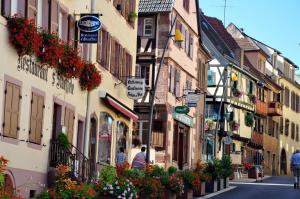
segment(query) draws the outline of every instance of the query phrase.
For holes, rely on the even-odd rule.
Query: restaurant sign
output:
[[[102,25],[101,21],[99,19],[99,15],[97,14],[81,14],[81,16],[77,24],[78,27],[80,31],[79,36],[80,34],[80,39],[79,37],[80,43],[98,43],[98,32]]]
[[[134,99],[135,100],[143,98],[143,97],[145,93],[145,79],[139,78],[131,78],[127,80],[127,95],[130,99]]]
[[[36,62],[34,58],[30,56],[26,55],[24,56],[19,57],[17,68],[18,71],[24,71],[26,74],[30,74],[46,82],[51,82],[52,86],[54,86],[58,89],[62,89],[63,90],[67,93],[69,93],[73,94],[74,90],[74,84],[72,80],[64,77],[54,72],[52,74],[52,79],[49,71],[51,71],[47,65],[48,64],[42,64],[38,62]],[[50,75],[50,78],[47,77]]]
[[[182,114],[174,112],[173,114],[173,118],[178,121],[190,127],[193,127],[193,118],[191,116],[184,114]]]

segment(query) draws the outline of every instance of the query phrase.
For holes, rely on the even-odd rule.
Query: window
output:
[[[116,151],[119,151],[120,146],[121,147],[126,151],[127,149],[127,143],[126,145],[128,132],[128,127],[124,122],[118,121],[117,121],[116,134]]]
[[[182,31],[180,32],[183,34],[184,34],[184,30],[183,32],[182,29],[183,27],[181,23],[177,20],[176,23],[176,30]],[[185,43],[183,42],[177,42],[174,44],[178,47],[181,47],[182,43]]]
[[[129,17],[128,17],[130,13],[135,11],[135,1],[137,0],[113,0],[113,4],[114,6],[121,14],[126,20],[129,20]]]
[[[34,19],[34,20],[37,25],[37,10],[38,8],[41,9],[40,6],[39,2],[43,2],[41,1],[40,1],[31,0],[27,1],[27,17],[30,19]],[[38,24],[39,25],[42,23]]]
[[[288,108],[290,104],[290,91],[287,86],[286,88],[285,86],[285,92],[284,90],[285,96],[285,104]]]
[[[41,144],[41,140],[43,135],[42,132],[43,117],[44,103],[44,97],[40,95],[33,93],[32,94],[31,107],[30,124],[29,137],[29,141],[37,144]]]
[[[299,125],[297,123],[296,128],[296,141],[299,141]]]
[[[290,123],[288,119],[285,119],[285,135],[288,136],[289,134],[289,123]]]
[[[102,27],[101,33],[99,35],[99,40],[97,50],[97,60],[104,68],[109,69],[109,65],[110,49],[111,37],[109,33],[104,29]]]
[[[295,124],[293,121],[291,124],[291,139],[293,139],[294,141],[295,137]]]
[[[194,51],[193,46],[193,37],[191,33],[189,39],[189,43],[188,56],[191,58],[193,58],[193,49]]]
[[[61,8],[60,7],[59,13],[59,17],[58,30],[58,34],[61,39],[66,42],[67,42],[68,38],[68,16],[67,11]]]
[[[17,85],[9,82],[6,82],[5,95],[4,111],[3,132],[4,136],[13,138],[17,138],[17,134],[19,130],[19,125],[18,127],[19,122],[19,118],[20,110],[19,111],[21,95],[20,86]]]
[[[144,21],[144,26],[143,31],[144,29],[143,35],[146,36],[153,36],[153,19],[151,18],[145,18]]]
[[[146,86],[150,86],[149,82],[150,74],[150,64],[141,65],[137,64],[136,67],[136,76],[140,78],[144,78],[145,80],[145,82]]]
[[[36,11],[37,19],[37,26],[39,27],[43,27],[43,10],[44,12],[43,7],[44,1],[38,1],[38,5],[35,7],[32,8],[37,8],[37,13]]]
[[[137,133],[134,138],[139,140],[141,144],[147,144],[148,137],[146,136],[148,135],[149,123],[148,121],[139,121],[138,124],[137,129]],[[136,143],[135,145],[137,145]]]
[[[210,86],[216,86],[216,72],[212,71],[213,70],[208,70],[208,80],[207,85]]]
[[[99,146],[98,154],[98,158],[99,162],[110,164],[111,162],[111,157],[110,159],[111,153],[111,138],[112,134],[113,118],[108,114],[104,112],[103,112],[101,113],[100,114],[99,133],[100,133],[99,137],[99,141],[98,148]]]
[[[72,143],[73,143],[73,137],[74,125],[75,115],[74,111],[69,108],[66,107],[65,109],[64,122],[64,126],[66,127],[66,131],[68,138],[69,142]]]
[[[155,120],[153,124],[152,142],[152,146],[155,147],[163,147],[164,145],[164,136],[163,125],[163,121],[159,121]]]
[[[284,128],[283,121],[283,117],[280,117],[280,134],[283,134],[283,126]]]
[[[183,6],[185,10],[189,12],[189,1],[191,0],[183,0]]]
[[[176,69],[175,72],[175,96],[177,97],[181,97],[181,93],[180,80],[180,70]]]
[[[186,81],[186,88],[184,88],[188,91],[192,90],[192,78],[189,76],[187,76]]]
[[[175,67],[172,65],[170,65],[169,70],[169,92],[172,92],[170,93],[175,94]]]

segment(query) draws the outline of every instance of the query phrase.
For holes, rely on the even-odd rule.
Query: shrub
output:
[[[222,157],[221,161],[222,173],[222,177],[226,178],[227,177],[231,176],[233,173],[232,162],[230,156],[226,155]]]
[[[117,177],[117,173],[115,168],[112,166],[106,166],[101,170],[99,180],[105,184],[112,184],[116,177]]]
[[[173,166],[172,166],[168,168],[168,174],[171,175],[177,172],[177,168]]]

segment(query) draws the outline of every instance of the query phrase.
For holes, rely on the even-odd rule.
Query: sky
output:
[[[288,58],[300,67],[300,0],[227,0],[227,4],[225,22],[225,27],[231,22],[235,24],[239,28],[243,28],[245,33],[250,36],[280,51],[282,55]],[[200,6],[205,15],[215,17],[219,19],[224,23],[224,10],[225,0],[200,0]],[[300,73],[298,69],[297,73]]]

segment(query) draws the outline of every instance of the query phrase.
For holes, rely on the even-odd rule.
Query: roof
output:
[[[139,5],[138,12],[141,13],[149,13],[166,12],[171,12],[175,0],[141,0],[139,1]]]
[[[222,22],[218,19],[214,17],[204,16],[208,22],[214,29],[218,34],[224,41],[227,45],[233,52],[240,47],[238,45],[236,42],[233,38],[227,31]]]
[[[261,49],[253,42],[247,37],[243,38],[235,38],[236,41],[240,47],[246,51],[259,50]]]

